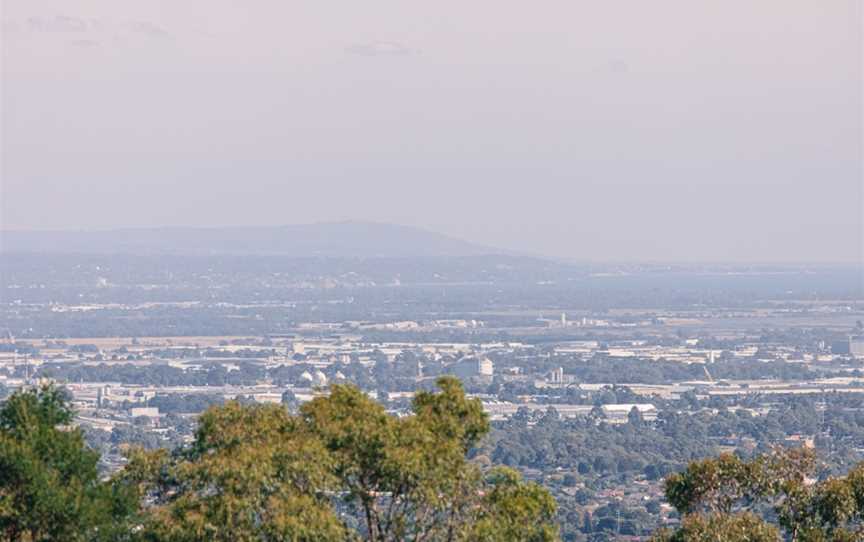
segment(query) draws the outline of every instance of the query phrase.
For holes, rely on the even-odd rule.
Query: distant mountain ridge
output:
[[[415,227],[371,222],[330,222],[322,223],[265,227],[177,227],[71,231],[19,231],[13,230],[0,232],[0,253],[111,254],[172,254],[217,255],[221,254],[292,255],[299,257],[456,257],[507,253],[503,250],[484,246]]]

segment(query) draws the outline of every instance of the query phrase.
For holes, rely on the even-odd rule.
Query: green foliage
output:
[[[864,540],[864,464],[857,466],[844,477],[828,478],[818,482],[811,481],[817,466],[814,452],[805,448],[779,449],[748,462],[730,454],[691,463],[685,471],[669,476],[665,483],[667,500],[684,516],[681,526],[676,532],[661,532],[654,538],[659,541],[739,540],[744,541],[780,540],[780,527],[785,531],[784,539],[805,542]],[[772,525],[758,514],[772,510],[771,518],[777,525]]]
[[[524,482],[511,470],[492,470],[487,477],[465,456],[490,429],[479,402],[467,399],[457,379],[445,378],[438,381],[439,392],[419,392],[413,404],[413,415],[399,418],[388,415],[382,406],[351,385],[333,385],[330,394],[304,404],[296,416],[281,406],[242,405],[236,402],[211,408],[202,415],[194,443],[177,453],[134,451],[120,480],[150,506],[146,509],[138,536],[143,540],[180,542],[205,540],[260,541],[348,540],[358,538],[379,541],[427,540],[542,541],[558,539],[553,523],[555,502],[546,490],[536,484]]]
[[[441,378],[438,392],[420,392],[413,403],[413,415],[399,418],[388,415],[382,406],[353,386],[334,386],[330,394],[305,404],[296,415],[279,405],[242,404],[236,401],[209,408],[200,418],[194,442],[176,451],[128,449],[126,467],[107,483],[97,480],[98,454],[86,448],[81,431],[70,427],[74,416],[62,391],[52,387],[15,393],[0,411],[0,540],[33,542],[52,541],[253,542],[370,540],[375,541],[556,541],[555,501],[540,485],[524,482],[514,470],[494,468],[485,474],[466,457],[490,428],[479,401],[467,399],[457,379]]]
[[[438,381],[439,392],[419,392],[412,405],[413,416],[395,418],[387,415],[381,406],[352,386],[334,386],[329,396],[316,399],[303,406],[300,414],[310,432],[321,439],[335,461],[333,473],[351,508],[357,511],[363,532],[372,540],[477,540],[482,529],[482,540],[512,540],[508,535],[517,524],[526,532],[555,534],[551,527],[555,507],[550,495],[536,485],[523,483],[517,477],[500,475],[485,479],[476,465],[467,461],[466,455],[490,429],[479,401],[466,399],[459,380],[441,377]]]
[[[725,514],[689,515],[684,519],[680,528],[673,533],[667,532],[662,532],[652,538],[652,542],[781,542],[780,531],[774,526],[767,523],[755,514],[745,512],[734,514]]]
[[[516,471],[505,467],[498,467],[487,475],[488,489],[481,502],[477,519],[473,521],[467,539],[474,541],[489,541],[517,540],[529,542],[544,542],[557,540],[558,534],[552,523],[556,509],[555,500],[541,485],[522,482],[520,474]]]
[[[123,520],[136,505],[133,495],[119,485],[99,482],[97,468],[98,454],[86,448],[81,430],[68,427],[74,417],[63,391],[50,385],[41,388],[20,391],[11,396],[0,410],[0,539],[12,541],[72,541],[107,539],[124,527]]]
[[[276,405],[243,405],[231,401],[224,406],[211,408],[201,416],[195,441],[191,446],[171,458],[163,450],[152,453],[134,452],[122,476],[125,481],[158,504],[147,511],[140,536],[145,540],[172,541],[212,540],[217,541],[321,541],[346,539],[343,527],[318,491],[331,486],[326,453],[318,440],[307,438],[284,408]]]
[[[735,455],[723,454],[719,458],[692,462],[683,473],[673,474],[665,480],[666,499],[681,512],[687,514],[703,508],[711,512],[729,513],[734,503],[748,495],[753,481],[750,467]]]

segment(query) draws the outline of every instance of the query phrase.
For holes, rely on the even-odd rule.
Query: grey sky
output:
[[[261,225],[351,219],[404,223],[502,247],[592,260],[862,261],[862,15],[859,1],[765,0],[544,1],[249,1],[3,0],[2,159],[2,227],[9,229],[64,229],[172,225]]]

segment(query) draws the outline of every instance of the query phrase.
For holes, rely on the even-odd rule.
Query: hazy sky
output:
[[[635,0],[549,1],[469,0],[404,1],[2,0],[2,226],[7,229],[66,229],[172,225],[263,225],[353,219],[416,225],[482,243],[580,259],[756,261],[862,261],[862,13],[860,0]]]

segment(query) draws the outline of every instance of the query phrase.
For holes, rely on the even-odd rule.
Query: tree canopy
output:
[[[72,541],[108,539],[123,527],[123,521],[136,506],[133,495],[122,486],[99,480],[97,466],[99,455],[86,447],[81,430],[70,426],[74,415],[62,390],[51,386],[12,395],[0,408],[0,539],[12,541]]]
[[[357,388],[349,385],[334,385],[328,394],[304,404],[295,415],[282,405],[228,403],[211,407],[201,415],[193,442],[174,451],[130,449],[126,466],[107,482],[97,480],[98,455],[85,447],[80,430],[67,428],[74,417],[61,391],[52,387],[15,393],[0,412],[0,524],[7,540],[242,541],[454,541],[557,540],[554,499],[538,484],[523,481],[517,472],[506,468],[483,469],[467,456],[490,428],[479,401],[467,399],[457,379],[441,378],[436,391],[417,393],[410,416],[395,417]]]
[[[288,541],[416,541],[557,541],[556,503],[545,487],[523,480],[517,471],[470,458],[491,428],[478,400],[467,398],[459,381],[448,376],[437,380],[437,390],[417,392],[408,415],[395,416],[355,386],[341,385],[293,410],[284,405],[231,402],[213,405],[200,416],[193,442],[173,450],[129,449],[127,465],[109,479],[99,479],[98,454],[87,448],[64,391],[51,386],[16,392],[0,406],[0,540],[34,542],[65,541],[192,542],[203,541],[277,542]],[[656,532],[655,542],[762,542],[777,541],[816,542],[864,540],[864,463],[844,475],[816,480],[819,466],[813,450],[806,448],[780,448],[747,461],[731,453],[692,462],[683,471],[665,478],[665,496],[682,518],[676,529]]]
[[[665,481],[666,498],[683,516],[680,528],[674,532],[664,531],[654,536],[657,542],[709,541],[752,542],[790,540],[804,542],[815,542],[864,540],[864,462],[844,476],[815,481],[817,466],[815,453],[809,448],[776,449],[748,462],[730,454],[691,463],[683,472],[671,475]]]

